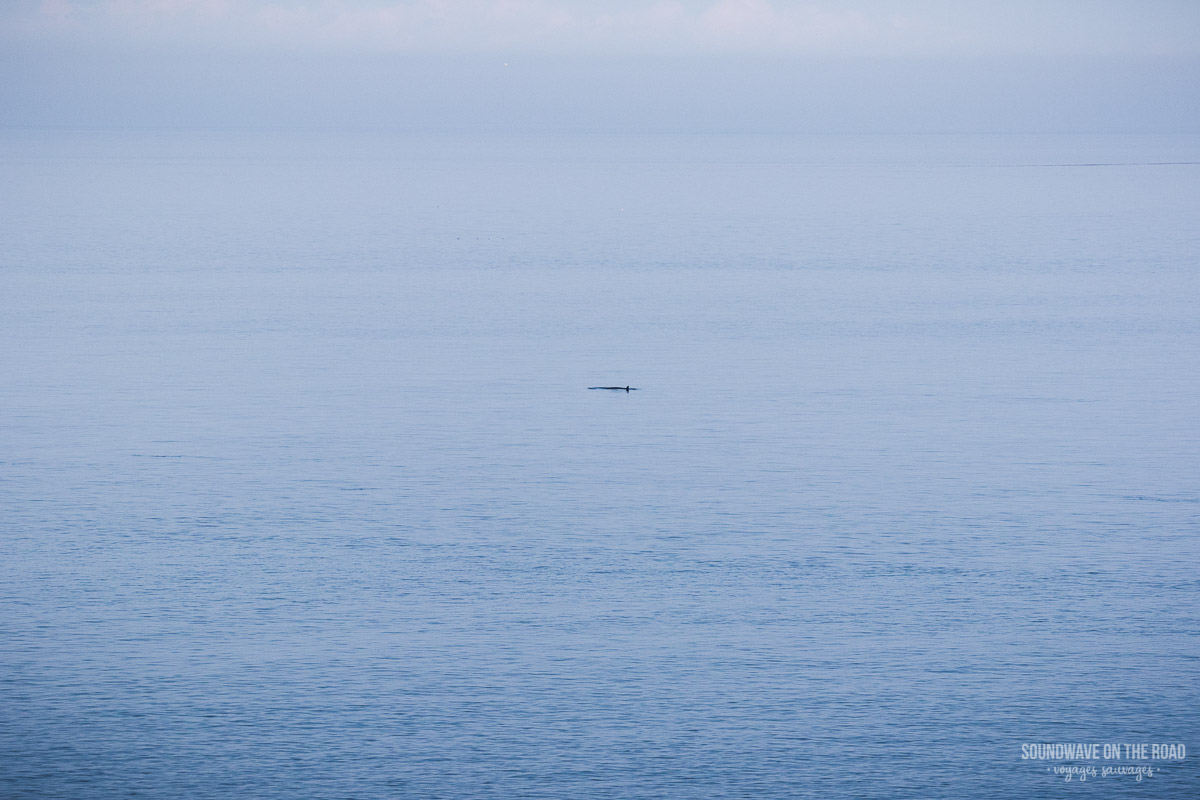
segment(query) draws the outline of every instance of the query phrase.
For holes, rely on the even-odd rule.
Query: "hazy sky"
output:
[[[1195,130],[1200,124],[1196,87],[1200,82],[1200,3],[1195,0],[989,0],[813,0],[330,0],[7,0],[0,7],[0,124],[321,124],[359,120],[362,124],[665,127],[750,127],[823,130],[1028,129]]]
[[[60,40],[125,44],[186,43],[259,48],[308,47],[463,53],[501,52],[684,53],[833,54],[1200,54],[1200,3],[1193,0],[904,0],[573,0],[16,0],[9,0],[2,17],[8,35],[19,40]]]
[[[1200,4],[1192,0],[982,0],[604,0],[150,0],[7,0],[0,18],[9,37],[29,41],[63,40],[136,46],[170,43],[269,48],[287,46],[415,52],[656,53],[855,54],[1044,54],[1200,54]]]

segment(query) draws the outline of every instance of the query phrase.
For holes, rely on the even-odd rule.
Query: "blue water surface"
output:
[[[1187,797],[1200,795],[1200,277],[1200,138],[1181,136],[814,136],[5,130],[0,133],[0,623],[0,796],[15,798],[846,798]],[[1185,743],[1186,760],[1146,761],[1154,776],[1064,780],[1053,768],[1080,762],[1022,759],[1022,743]],[[638,392],[588,391],[588,386],[629,384]]]

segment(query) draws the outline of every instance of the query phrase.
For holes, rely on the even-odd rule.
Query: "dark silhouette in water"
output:
[[[637,387],[623,386],[625,387],[615,386],[592,386],[594,387],[587,387],[592,390],[620,390],[628,392],[638,390]]]

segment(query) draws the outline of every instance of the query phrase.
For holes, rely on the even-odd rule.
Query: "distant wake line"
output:
[[[996,165],[1000,166],[1020,168],[1039,167],[1098,167],[1121,166],[1167,166],[1200,165],[1200,161],[1177,161],[1175,162],[1099,162],[1065,163],[1021,164]]]

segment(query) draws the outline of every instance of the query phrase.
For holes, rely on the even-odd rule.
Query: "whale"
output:
[[[617,386],[594,386],[592,387],[587,387],[591,390],[613,390],[626,391],[626,392],[638,390],[637,387],[623,386],[625,387]]]

